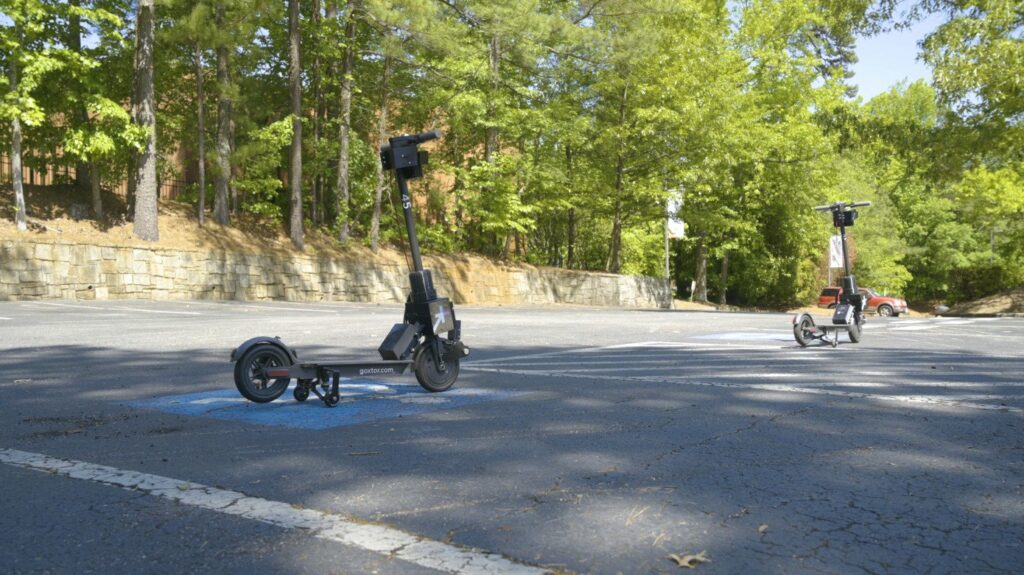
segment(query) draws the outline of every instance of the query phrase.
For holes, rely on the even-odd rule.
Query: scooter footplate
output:
[[[412,360],[395,360],[393,361],[357,362],[349,363],[335,363],[313,364],[323,372],[336,372],[342,377],[371,377],[394,376],[405,374],[412,364]]]
[[[271,378],[287,378],[300,380],[327,379],[326,372],[337,373],[342,377],[365,377],[402,375],[407,372],[413,362],[404,360],[382,361],[321,364],[313,363],[304,363],[296,364],[286,367],[268,369],[266,373]],[[321,374],[326,374],[322,378]]]

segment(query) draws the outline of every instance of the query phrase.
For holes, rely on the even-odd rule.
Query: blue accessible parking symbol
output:
[[[314,397],[303,403],[293,401],[289,390],[279,400],[264,404],[253,403],[242,397],[234,389],[168,396],[130,402],[133,407],[152,409],[175,414],[206,417],[257,424],[305,429],[325,429],[340,426],[361,424],[384,419],[416,415],[434,411],[453,409],[477,403],[512,397],[522,393],[503,391],[461,388],[439,393],[429,393],[416,384],[387,383],[362,380],[342,380],[340,405],[330,409]]]

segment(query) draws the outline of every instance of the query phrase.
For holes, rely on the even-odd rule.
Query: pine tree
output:
[[[290,157],[290,186],[291,190],[290,237],[293,244],[297,249],[303,249],[304,239],[302,201],[302,111],[299,19],[299,0],[288,0],[289,60],[289,86],[293,132]]]
[[[158,219],[158,201],[156,133],[156,115],[154,105],[154,0],[139,0],[137,22],[138,34],[135,65],[138,111],[137,123],[147,131],[147,138],[139,158],[134,219],[134,233],[136,237],[149,241],[159,240]]]

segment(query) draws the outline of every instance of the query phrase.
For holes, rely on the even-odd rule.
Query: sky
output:
[[[876,95],[885,92],[898,82],[905,80],[909,83],[921,78],[931,82],[931,69],[919,57],[920,50],[918,42],[945,20],[942,14],[932,14],[907,30],[894,31],[867,38],[858,39],[856,51],[859,61],[853,67],[854,77],[850,80],[860,88],[858,94],[866,102]]]

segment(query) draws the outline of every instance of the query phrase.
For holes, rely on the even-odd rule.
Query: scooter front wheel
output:
[[[854,323],[854,325],[850,326],[848,332],[851,343],[860,343],[862,336],[862,325],[858,323]]]
[[[290,378],[279,378],[271,379],[266,373],[268,369],[290,366],[292,362],[286,353],[275,345],[257,345],[244,354],[235,364],[234,375],[236,387],[245,398],[257,403],[266,403],[276,399],[287,390]]]
[[[417,350],[414,360],[416,379],[423,388],[431,392],[443,392],[452,387],[459,375],[460,368],[459,359],[445,359],[445,370],[442,372],[437,364],[429,343],[425,343]]]

